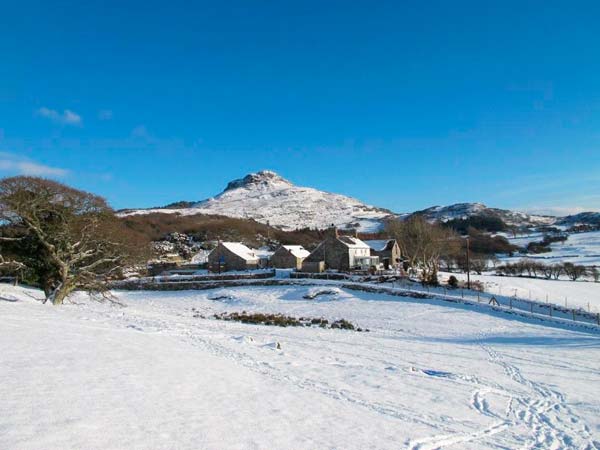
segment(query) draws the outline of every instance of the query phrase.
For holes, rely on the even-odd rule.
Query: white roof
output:
[[[222,245],[230,251],[243,259],[247,261],[254,261],[259,259],[255,252],[243,244],[238,242],[221,242]]]
[[[356,237],[343,235],[338,237],[339,242],[340,241],[348,247],[351,248],[365,248],[369,249],[370,248],[366,243]]]
[[[372,249],[376,251],[381,251],[385,250],[390,241],[389,239],[387,240],[368,240],[364,242]]]
[[[283,247],[287,250],[294,256],[297,258],[305,258],[309,256],[310,252],[303,248],[302,246],[298,245],[283,245]]]

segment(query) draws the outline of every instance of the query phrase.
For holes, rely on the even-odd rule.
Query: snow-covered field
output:
[[[550,247],[552,251],[548,253],[544,253],[536,255],[527,255],[527,258],[544,262],[549,264],[567,262],[589,266],[600,265],[600,231],[570,234],[567,240],[563,243],[553,243]],[[532,233],[534,234],[508,239],[511,243],[524,247],[529,243],[535,241],[541,241],[543,238],[543,233]],[[505,257],[499,258],[504,262],[513,262],[523,258],[523,256],[515,256],[513,257]]]
[[[43,306],[33,299],[39,292],[0,284],[0,449],[126,448],[131,449],[222,449],[407,448],[411,449],[550,448],[600,448],[600,334],[551,326],[469,306],[340,290],[311,301],[302,297],[318,287],[301,286],[232,288],[209,291],[157,292],[116,292],[125,307],[89,302],[85,295],[77,295],[64,307]],[[219,321],[208,317],[217,312],[246,310],[348,320],[370,329],[369,333],[315,328],[281,328]]]
[[[554,304],[571,308],[581,308],[595,313],[600,312],[600,283],[584,280],[572,281],[564,279],[558,280],[551,280],[522,277],[514,277],[490,275],[479,275],[471,274],[471,280],[483,283],[485,292],[496,295],[513,296],[524,299],[529,299],[543,302],[547,301]],[[466,274],[460,273],[442,273],[440,278],[444,284],[449,275],[454,275],[460,280],[466,280]]]

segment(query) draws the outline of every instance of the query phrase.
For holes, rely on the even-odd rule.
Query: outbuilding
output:
[[[281,245],[274,253],[271,257],[271,266],[275,268],[291,268],[301,270],[303,261],[308,257],[310,253],[300,245]]]
[[[386,270],[400,267],[401,263],[401,250],[396,239],[385,239],[383,240],[366,240],[365,242],[370,248],[370,254],[373,256],[378,256],[381,263]]]
[[[217,272],[237,270],[246,270],[257,269],[259,266],[259,258],[255,252],[242,243],[236,242],[219,242],[217,246],[208,256],[208,262],[209,270],[213,272]]]

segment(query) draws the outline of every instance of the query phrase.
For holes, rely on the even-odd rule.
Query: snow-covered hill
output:
[[[309,227],[323,229],[333,224],[339,227],[357,227],[363,231],[371,231],[379,229],[382,225],[382,220],[393,215],[390,211],[365,204],[353,198],[342,195],[325,192],[313,188],[296,186],[272,171],[261,171],[230,182],[222,193],[213,198],[193,204],[183,203],[184,208],[167,208],[124,211],[121,215],[140,214],[156,212],[167,213],[177,213],[185,215],[198,214],[208,214],[251,219],[287,230]]]
[[[455,219],[465,219],[474,216],[487,216],[500,218],[508,225],[531,227],[554,224],[558,218],[550,216],[529,215],[525,213],[502,209],[488,207],[481,203],[458,203],[447,206],[435,206],[413,213],[425,217],[428,221],[435,222],[445,222]]]
[[[557,224],[566,226],[583,225],[600,225],[600,212],[593,212],[584,212],[559,218],[557,221]]]

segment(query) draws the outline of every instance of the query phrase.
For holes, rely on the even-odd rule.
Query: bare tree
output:
[[[20,238],[33,242],[37,247],[35,258],[38,265],[44,268],[40,278],[47,299],[56,304],[62,304],[65,298],[75,289],[83,289],[93,292],[102,292],[106,290],[106,281],[142,252],[145,246],[123,226],[104,199],[95,195],[74,189],[56,182],[36,177],[13,177],[0,180],[0,223],[20,234]]]
[[[587,270],[586,266],[581,265],[577,265],[566,261],[563,265],[563,270],[568,277],[572,280],[575,281],[586,274]]]
[[[437,284],[437,275],[441,258],[450,259],[450,254],[460,248],[460,244],[456,239],[455,233],[438,225],[430,224],[423,218],[419,216],[414,216],[405,221],[396,220],[388,222],[386,231],[398,241],[402,254],[412,269],[420,271],[421,279],[428,283]]]
[[[558,280],[563,272],[564,270],[561,264],[553,264],[552,267],[552,277],[556,280]]]
[[[489,263],[489,259],[487,255],[477,254],[473,254],[470,259],[470,268],[467,266],[467,270],[471,269],[480,275],[488,268]]]

